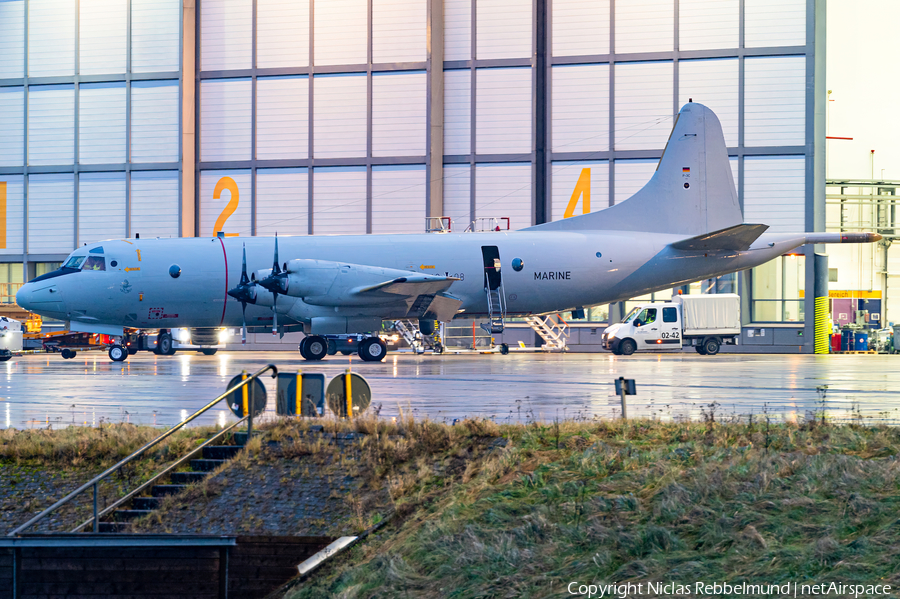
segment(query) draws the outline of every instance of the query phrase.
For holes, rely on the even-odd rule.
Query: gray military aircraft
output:
[[[307,335],[299,348],[306,359],[319,360],[327,354],[325,334],[376,333],[384,320],[418,318],[426,335],[435,321],[448,321],[456,317],[489,317],[488,330],[499,333],[507,316],[560,312],[628,298],[754,267],[807,243],[867,243],[882,238],[875,233],[766,233],[767,224],[744,224],[721,127],[713,111],[698,103],[687,103],[680,112],[657,168],[649,182],[629,200],[596,212],[509,232],[346,236],[173,238],[110,240],[76,249],[60,269],[31,280],[15,296],[19,306],[47,317],[68,321],[71,330],[109,334],[121,339],[127,329],[159,329],[158,345],[171,344],[170,329],[183,326],[199,332],[240,325],[243,332],[271,327],[273,332],[302,329]],[[358,355],[369,362],[383,359],[387,348],[374,334],[361,341]],[[114,361],[126,360],[128,351],[117,343],[108,352]]]

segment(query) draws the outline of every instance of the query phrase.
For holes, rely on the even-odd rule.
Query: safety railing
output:
[[[88,523],[93,523],[93,532],[99,532],[98,486],[101,481],[116,471],[137,458],[200,416],[233,393],[243,388],[268,371],[272,371],[272,378],[277,377],[277,366],[269,364],[253,374],[245,378],[212,401],[182,421],[102,473],[73,491],[22,525],[9,532],[7,536],[17,536],[27,529],[70,501],[89,488],[93,488],[93,515],[89,521],[74,529],[79,530]],[[248,423],[248,441],[252,433],[253,411],[251,406],[246,417],[231,427],[232,428],[246,419]],[[109,512],[111,508],[105,508],[104,514]]]
[[[0,304],[14,304],[16,294],[25,283],[18,283],[0,282]]]

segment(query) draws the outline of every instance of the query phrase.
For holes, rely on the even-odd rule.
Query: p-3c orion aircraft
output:
[[[17,305],[43,316],[68,321],[71,330],[107,334],[122,340],[125,328],[160,330],[157,345],[171,344],[170,328],[187,327],[199,332],[241,324],[244,339],[248,328],[272,327],[272,332],[301,329],[307,334],[299,349],[306,360],[321,360],[327,353],[325,334],[373,333],[381,330],[382,320],[419,319],[424,334],[431,333],[434,321],[449,321],[455,317],[489,317],[488,330],[500,333],[506,316],[552,313],[622,300],[757,266],[807,243],[868,243],[882,238],[875,233],[766,233],[767,224],[744,224],[721,127],[713,111],[698,103],[687,103],[680,112],[657,168],[649,182],[629,200],[596,212],[509,232],[344,236],[172,238],[110,240],[76,249],[60,269],[34,279],[17,292]],[[359,344],[359,356],[369,362],[383,359],[387,348],[374,334]],[[114,361],[126,360],[128,351],[117,343],[108,352]]]

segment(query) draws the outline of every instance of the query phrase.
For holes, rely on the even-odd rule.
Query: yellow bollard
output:
[[[245,416],[249,414],[249,400],[248,385],[244,385],[242,388],[242,399],[243,415]],[[242,374],[242,380],[247,380],[247,371],[243,369]]]
[[[302,371],[298,370],[297,374],[295,400],[295,415],[299,417],[302,413]]]
[[[347,417],[352,419],[352,400],[351,369],[347,368],[345,376],[345,389],[347,409]]]

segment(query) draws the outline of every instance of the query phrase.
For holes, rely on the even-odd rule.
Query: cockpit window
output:
[[[104,252],[103,247],[101,246],[97,246],[97,247],[90,249],[89,252],[91,254],[103,254]]]
[[[105,259],[100,256],[90,256],[86,260],[82,269],[86,271],[92,270],[97,271],[105,271]]]
[[[73,256],[64,264],[63,268],[79,269],[86,258],[85,256]]]

